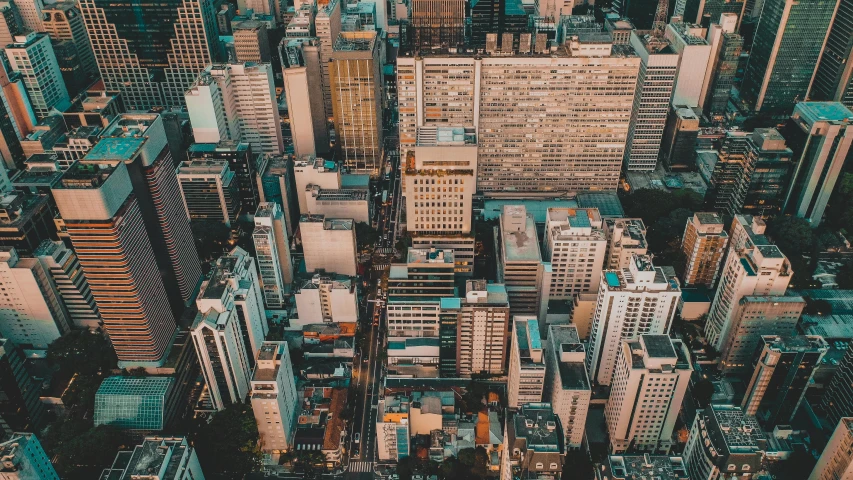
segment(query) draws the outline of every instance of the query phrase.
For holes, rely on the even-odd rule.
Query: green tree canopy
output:
[[[230,245],[231,235],[231,229],[223,223],[209,220],[192,220],[191,226],[196,245],[197,251],[202,260],[210,260],[219,256],[228,249]]]
[[[225,479],[242,478],[248,473],[257,469],[260,465],[262,456],[258,445],[259,435],[251,404],[234,404],[215,414],[209,423],[203,421],[192,437],[197,450],[199,459],[206,476]]]
[[[379,232],[369,224],[364,222],[357,222],[355,225],[356,239],[359,250],[364,250],[374,245],[379,240]]]
[[[47,358],[50,362],[66,372],[72,372],[84,375],[94,375],[100,373],[106,373],[117,367],[117,359],[114,349],[106,337],[100,332],[91,332],[87,330],[74,330],[57,339],[48,346]]]

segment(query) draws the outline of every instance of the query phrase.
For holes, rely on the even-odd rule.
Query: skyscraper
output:
[[[0,455],[4,460],[3,471],[10,479],[17,479],[30,478],[36,480],[60,480],[49,458],[34,433],[17,433],[0,445]]]
[[[763,336],[755,358],[755,369],[741,406],[746,414],[755,415],[765,429],[770,430],[781,424],[790,424],[804,397],[815,370],[828,350],[828,343],[820,336],[794,336],[784,337],[773,335]]]
[[[341,32],[341,20],[342,0],[330,0],[324,4],[318,4],[315,20],[315,28],[319,43],[319,49],[320,65],[322,73],[322,84],[326,116],[331,116],[333,111],[331,82],[330,73],[330,67],[333,49],[336,42]]]
[[[839,0],[765,0],[762,9],[740,92],[741,99],[748,110],[777,116],[789,115],[796,102],[805,98],[811,82]]]
[[[70,319],[75,327],[81,328],[97,328],[101,322],[101,317],[85,275],[75,252],[60,241],[44,240],[33,253],[52,277],[68,312]]]
[[[267,453],[281,453],[292,448],[292,438],[296,425],[296,412],[299,404],[292,365],[287,342],[264,342],[259,348],[257,364],[252,376],[250,397],[259,431],[261,448]]]
[[[201,71],[213,62],[221,59],[215,15],[215,2],[211,0],[169,0],[163,1],[143,0],[138,3],[117,3],[110,0],[81,0],[80,8],[106,89],[120,92],[130,110],[146,110],[156,106],[184,106],[184,93]]]
[[[293,275],[289,244],[285,222],[281,207],[276,202],[260,203],[254,217],[255,223],[253,238],[261,285],[263,289],[265,304],[268,309],[280,309],[284,307],[284,294],[293,281]]]
[[[536,317],[514,317],[513,321],[510,345],[511,350],[509,362],[508,381],[508,407],[517,408],[522,404],[542,402],[546,371],[546,365],[544,355],[545,351],[539,329],[539,325]]]
[[[846,107],[853,109],[853,53],[853,0],[839,0],[838,7],[809,91],[808,99],[816,101],[837,101],[843,103]]]
[[[542,260],[535,220],[523,205],[505,205],[502,210],[499,226],[499,236],[498,281],[506,286],[512,315],[539,315],[541,305],[543,301],[547,306],[547,294],[543,300],[543,282],[551,280],[545,278],[545,266]]]
[[[796,327],[805,304],[803,297],[788,295],[786,296],[746,296],[741,298],[732,317],[729,338],[723,345],[720,355],[721,370],[728,374],[739,372],[748,372],[752,367],[753,356],[761,344],[763,336],[767,335],[790,336],[796,334]]]
[[[823,396],[821,404],[829,422],[836,423],[851,412],[853,408],[853,349],[848,348],[837,369],[835,374],[831,380],[824,396]]]
[[[144,221],[139,199],[134,193],[127,165],[123,161],[116,164],[78,163],[69,168],[63,179],[51,190],[81,264],[84,268],[107,331],[122,366],[159,365],[164,361],[176,328],[175,317],[169,305],[166,289]]]
[[[743,45],[743,37],[736,33],[735,29],[738,22],[738,14],[732,13],[727,13],[712,21],[721,23],[715,26],[713,24],[709,30],[709,38],[713,39],[711,63],[707,73],[709,77],[706,83],[706,91],[703,106],[704,112],[712,117],[722,117],[726,113]],[[737,2],[725,2],[725,4],[737,5]]]
[[[687,220],[682,239],[682,250],[687,260],[684,271],[683,280],[685,286],[698,285],[713,288],[716,283],[728,241],[728,235],[724,230],[723,219],[715,213],[699,212]]]
[[[710,405],[696,415],[691,428],[683,455],[686,468],[691,479],[700,480],[708,480],[731,476],[730,478],[748,477],[761,470],[764,455],[762,450],[766,441],[765,435],[754,416],[744,414],[740,407],[729,405]]]
[[[324,270],[329,273],[336,273],[354,277],[357,273],[357,245],[353,219],[326,218],[322,215],[302,215],[299,223],[304,252],[305,266],[307,272],[315,272],[319,270]]]
[[[546,352],[547,377],[545,398],[550,401],[564,430],[567,448],[577,449],[581,447],[584,439],[585,426],[591,398],[591,387],[584,363],[585,357],[584,349],[574,325],[550,325],[549,329]]]
[[[43,11],[43,27],[53,41],[69,41],[73,44],[77,59],[81,65],[85,76],[84,81],[90,83],[99,77],[98,67],[80,10],[76,1],[64,1],[47,5]]]
[[[572,300],[575,294],[597,292],[599,287],[601,271],[604,263],[607,247],[607,242],[599,209],[549,208],[547,212],[545,235],[546,256],[550,262],[552,271],[549,288],[549,299],[560,300]]]
[[[853,446],[853,417],[844,417],[839,419],[829,442],[823,451],[808,480],[828,480],[843,479],[853,475],[853,456],[850,451]]]
[[[187,215],[191,220],[209,221],[222,223],[229,227],[236,224],[237,218],[241,213],[240,197],[237,183],[234,172],[230,170],[228,162],[221,160],[198,160],[180,163],[177,172],[177,176]]]
[[[455,47],[465,42],[465,14],[466,6],[464,0],[412,0],[411,4],[410,25],[413,46],[427,48],[433,46]]]
[[[34,33],[30,32],[25,35],[18,35],[14,37],[14,43],[6,46],[5,51],[11,70],[20,74],[37,118],[42,119],[49,115],[51,111],[56,110],[62,112],[68,109],[71,105],[68,93],[49,36],[43,33]]]

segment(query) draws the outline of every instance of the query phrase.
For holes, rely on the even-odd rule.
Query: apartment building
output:
[[[682,251],[687,259],[682,280],[685,286],[703,286],[711,289],[715,286],[726,250],[729,235],[725,232],[722,218],[717,213],[709,212],[697,212],[687,221],[682,239]]]
[[[543,391],[546,372],[546,367],[543,342],[539,332],[539,325],[536,317],[527,317],[515,316],[513,320],[508,385],[508,407],[517,408],[523,404],[542,402]]]
[[[603,226],[607,242],[607,251],[604,269],[617,270],[629,267],[633,255],[646,255],[648,248],[646,237],[646,228],[642,220],[638,218],[604,218]]]
[[[585,356],[584,348],[574,325],[549,325],[546,353],[547,379],[546,383],[545,398],[549,400],[562,425],[565,437],[566,449],[577,449],[582,446],[587,416],[591,398],[591,384],[584,364]]]
[[[604,230],[603,221],[597,209],[549,208],[547,214],[545,239],[544,244],[546,248],[545,257],[551,263],[551,284],[549,288],[550,300],[572,300],[575,294],[596,292],[599,286],[601,273],[607,250],[607,240]]]

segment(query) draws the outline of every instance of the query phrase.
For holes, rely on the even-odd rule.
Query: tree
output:
[[[810,223],[806,220],[798,217],[783,215],[779,215],[766,220],[766,234],[789,260],[794,273],[791,281],[798,286],[809,286],[812,281],[811,276],[816,266],[817,254],[821,248]],[[813,262],[809,263],[803,255],[812,257]]]
[[[379,232],[369,224],[364,222],[358,222],[355,224],[356,238],[359,250],[365,250],[374,245],[379,240]]]
[[[66,372],[77,373],[83,375],[94,375],[100,373],[105,373],[117,367],[117,359],[114,349],[107,339],[100,331],[92,332],[85,330],[74,330],[57,339],[48,346],[47,359],[54,365]]]
[[[702,210],[704,200],[701,195],[692,190],[686,189],[681,189],[670,192],[658,189],[649,188],[636,190],[622,198],[623,207],[627,216],[641,218],[648,228],[661,218],[667,216],[676,209],[682,208],[692,212]]]
[[[121,431],[113,427],[102,425],[91,429],[91,420],[85,420],[81,418],[65,418],[59,420],[50,426],[42,437],[42,443],[45,450],[53,458],[55,467],[62,478],[91,478],[112,463],[117,452],[124,447],[123,435]]]
[[[398,460],[396,468],[396,472],[400,480],[411,480],[414,472],[414,463],[415,459],[411,456],[407,456]]]
[[[199,459],[207,476],[225,479],[240,478],[260,467],[262,457],[258,444],[259,436],[255,419],[250,404],[234,404],[215,414],[209,423],[203,421],[191,437],[197,450]]]
[[[714,392],[714,387],[712,382],[708,378],[704,378],[698,382],[692,387],[693,395],[699,407],[704,408],[709,405]]]
[[[223,223],[210,220],[192,220],[191,226],[198,253],[202,260],[207,261],[217,257],[227,250],[230,245],[231,235],[231,229]]]

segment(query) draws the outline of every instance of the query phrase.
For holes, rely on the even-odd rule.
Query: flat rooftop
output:
[[[812,123],[819,121],[840,122],[842,121],[853,122],[853,112],[840,102],[801,102],[796,105],[795,111],[799,111],[806,120]]]
[[[662,455],[612,455],[608,457],[608,461],[604,465],[604,477],[615,480],[638,479],[673,480],[685,480],[689,479],[682,457]]]
[[[668,335],[642,335],[640,338],[641,343],[645,346],[645,350],[650,358],[677,358],[677,356],[671,340]]]
[[[99,188],[116,169],[114,166],[101,164],[77,162],[70,167],[55,188],[70,189],[82,189]]]
[[[150,114],[122,114],[118,116],[106,127],[101,135],[104,138],[131,138],[142,137],[151,125],[157,121],[160,116],[155,113]]]
[[[82,160],[97,161],[105,160],[110,161],[128,161],[134,159],[137,153],[145,142],[145,138],[137,137],[108,137],[100,140],[86,155]]]
[[[525,229],[522,231],[503,231],[501,237],[504,247],[507,262],[539,262],[542,260],[540,250],[535,221],[532,215],[527,214],[525,220]]]
[[[203,292],[202,298],[209,299],[217,299],[221,298],[229,283],[229,280],[234,277],[235,272],[239,258],[235,256],[227,255],[221,257],[217,261],[211,273],[209,282]]]
[[[428,263],[433,263],[454,264],[454,254],[453,250],[433,249],[422,249],[408,248],[407,261],[408,264]]]

